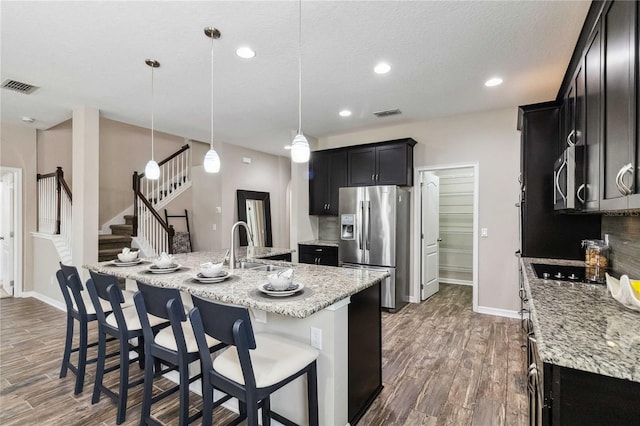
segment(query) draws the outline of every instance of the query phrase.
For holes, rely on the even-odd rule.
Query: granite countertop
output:
[[[339,247],[339,242],[336,240],[311,240],[309,241],[299,242],[300,245],[311,245],[322,246],[335,247]]]
[[[538,279],[530,263],[557,264],[582,266],[585,262],[550,259],[522,258],[521,261],[533,329],[536,337],[539,355],[544,362],[561,366],[627,380],[640,382],[640,313],[626,308],[611,297],[605,285]]]
[[[268,282],[267,277],[272,272],[237,269],[233,270],[230,278],[220,283],[210,284],[202,284],[194,279],[201,263],[209,261],[216,263],[222,261],[226,250],[217,250],[209,252],[198,252],[174,255],[174,260],[183,267],[176,272],[167,274],[154,274],[146,272],[152,261],[148,258],[140,264],[129,267],[118,267],[109,262],[85,265],[83,267],[91,270],[114,275],[118,277],[132,279],[158,286],[178,288],[189,293],[219,301],[244,306],[295,318],[305,318],[335,303],[374,285],[390,275],[385,272],[381,272],[301,264],[293,264],[286,262],[260,261],[264,263],[291,266],[294,270],[294,282],[304,285],[303,293],[291,297],[279,298],[266,296],[257,290],[257,286]],[[248,253],[238,250],[238,257],[242,260],[252,260],[262,256],[271,256],[284,253],[278,249],[264,248],[249,248]],[[285,249],[285,253],[293,250]],[[224,270],[230,270],[225,265]]]

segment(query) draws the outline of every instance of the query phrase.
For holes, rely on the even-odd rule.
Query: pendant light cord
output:
[[[299,3],[299,62],[299,102],[298,109],[299,117],[298,130],[298,134],[301,134],[302,108],[301,104],[302,104],[302,75],[301,52],[301,37],[302,37],[301,33],[302,19],[301,14],[302,0],[300,0]]]
[[[211,38],[211,148],[213,151],[213,42],[214,38],[212,36]]]
[[[151,159],[154,160],[154,68],[155,67],[151,66],[151,99],[152,103],[151,108],[152,115],[151,120],[151,134],[152,146]]]

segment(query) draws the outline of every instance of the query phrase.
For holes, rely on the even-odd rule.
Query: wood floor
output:
[[[523,339],[517,320],[472,313],[471,305],[471,287],[441,285],[441,291],[423,304],[410,304],[397,314],[383,314],[383,379],[385,387],[359,425],[487,425],[525,425],[527,421],[527,403],[525,392]],[[94,365],[88,367],[84,393],[73,396],[74,376],[71,372],[63,379],[58,378],[64,340],[65,316],[62,312],[34,299],[9,299],[0,299],[0,424],[4,426],[45,424],[50,425],[115,425],[116,406],[104,395],[98,404],[92,406],[91,399]],[[152,415],[164,425],[177,425],[177,395],[153,408]],[[138,425],[141,387],[130,390],[126,425]],[[224,424],[236,415],[221,407],[215,412],[214,424]],[[193,411],[201,406],[198,395],[192,394]],[[158,392],[172,383],[162,379],[157,382]],[[134,364],[130,369],[133,377],[142,375]],[[117,376],[106,382],[115,387]]]

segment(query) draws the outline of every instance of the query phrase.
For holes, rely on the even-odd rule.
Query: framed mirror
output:
[[[265,192],[242,190],[237,190],[237,197],[238,219],[247,223],[253,236],[253,242],[252,246],[267,247],[272,247],[272,234],[271,223],[270,200],[269,193]],[[240,245],[245,246],[249,245],[246,233],[244,227],[239,227]]]

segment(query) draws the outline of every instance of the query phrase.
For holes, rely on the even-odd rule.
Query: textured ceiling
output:
[[[2,121],[45,129],[70,118],[72,109],[81,105],[99,108],[104,117],[150,128],[151,95],[150,70],[143,61],[150,57],[162,63],[155,73],[155,129],[206,142],[210,137],[210,40],[203,33],[204,26],[218,27],[223,37],[214,43],[214,82],[215,139],[285,156],[284,145],[290,142],[291,132],[297,128],[298,2],[236,1],[141,1],[28,2],[1,1],[1,77],[41,86],[31,96],[0,89]],[[303,132],[318,137],[374,126],[543,101],[555,98],[590,3],[579,1],[432,2],[386,1],[302,1]],[[249,45],[258,53],[252,61],[236,57],[235,50],[241,45]],[[393,70],[384,76],[372,73],[373,66],[381,59],[391,64]],[[372,112],[399,107],[403,115],[377,119]],[[485,88],[484,81],[494,75],[500,75],[505,83],[495,88]],[[337,113],[344,107],[353,111],[351,118],[340,118]],[[21,116],[35,117],[34,124],[21,123]]]

